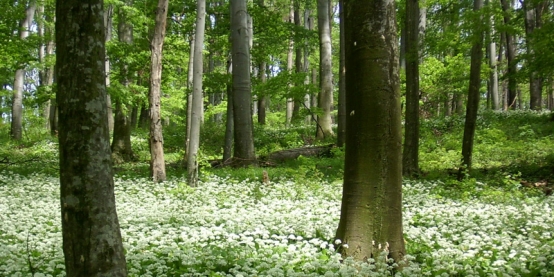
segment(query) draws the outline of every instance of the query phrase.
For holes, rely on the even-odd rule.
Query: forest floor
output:
[[[169,180],[157,185],[148,180],[147,149],[144,133],[136,132],[132,142],[139,161],[116,166],[116,199],[130,276],[554,276],[554,198],[548,195],[554,181],[554,123],[550,114],[526,112],[490,113],[479,116],[473,170],[460,182],[455,177],[460,155],[463,118],[432,119],[422,122],[420,152],[422,173],[419,180],[404,180],[404,230],[408,256],[402,272],[396,272],[396,266],[379,257],[369,263],[359,263],[341,258],[335,249],[344,246],[333,239],[340,213],[343,150],[335,148],[331,157],[308,158],[304,157],[263,168],[255,167],[243,169],[211,168],[208,163],[219,155],[219,138],[212,136],[203,141],[203,165],[200,185],[195,188],[188,187],[179,161],[182,156],[180,130],[168,128],[166,138]],[[59,207],[59,189],[56,140],[28,132],[28,140],[18,144],[0,137],[0,272],[0,276],[64,276]],[[299,129],[257,128],[256,142],[259,155],[303,145],[310,130]],[[263,182],[263,170],[268,173],[270,182]],[[203,132],[210,132],[214,126],[206,126]]]

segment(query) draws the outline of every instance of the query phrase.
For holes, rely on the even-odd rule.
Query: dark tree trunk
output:
[[[249,42],[247,26],[247,13],[246,0],[231,0],[231,29],[232,51],[232,75],[234,130],[234,147],[233,162],[237,165],[247,165],[256,163],[256,159],[253,138],[253,126],[251,110],[252,97],[251,93],[250,70],[250,57]]]
[[[132,128],[131,119],[127,107],[123,104],[121,99],[116,99],[115,104],[115,113],[113,135],[113,139],[111,147],[112,151],[112,156],[115,163],[131,161],[134,157],[131,145],[131,132]],[[131,44],[133,43],[133,29],[131,24],[126,21],[128,21],[126,13],[120,10],[119,13],[118,36],[120,41],[124,43]],[[124,87],[129,87],[131,82],[127,63],[120,65],[121,82]],[[128,6],[132,5],[132,1],[127,0],[127,4]]]
[[[349,246],[339,248],[343,255],[365,261],[379,256],[386,248],[389,252],[389,256],[397,262],[403,259],[406,252],[404,243],[402,221],[402,180],[401,157],[402,140],[401,133],[400,83],[394,0],[371,1],[355,0],[344,0],[345,18],[346,71],[347,123],[346,148],[343,195],[340,221],[336,237]]]
[[[515,39],[513,35],[505,31],[506,47],[506,55],[508,66],[507,70],[508,84],[507,101],[508,109],[515,109],[516,105],[517,89],[517,82],[516,78],[517,68],[516,53],[514,41]],[[501,0],[503,12],[504,12],[504,24],[509,25],[511,24],[511,19],[512,7],[511,0]]]
[[[66,276],[71,277],[106,276],[127,276],[125,260],[115,203],[113,173],[109,145],[109,132],[107,118],[107,98],[105,80],[105,59],[103,9],[103,1],[98,0],[82,1],[76,0],[56,1],[56,34],[57,56],[56,63],[58,91],[57,96],[59,111],[60,184],[61,210],[63,243]]]
[[[457,178],[461,180],[464,177],[466,172],[470,170],[472,165],[472,155],[474,143],[474,136],[475,132],[478,108],[479,108],[481,77],[480,79],[483,50],[483,43],[484,33],[479,25],[481,21],[480,19],[474,26],[473,45],[471,52],[471,60],[470,79],[468,95],[468,100],[466,110],[466,116],[462,148],[462,165]],[[474,0],[474,11],[479,11],[483,6],[483,0]]]
[[[258,96],[258,123],[262,125],[265,125],[266,121],[267,96],[262,94]],[[267,79],[266,72],[266,62],[261,62],[259,66],[259,74],[260,82],[265,83]]]
[[[139,128],[147,128],[149,125],[150,120],[149,115],[150,112],[148,107],[147,104],[142,104],[141,106],[140,113],[138,121],[138,124]]]
[[[405,38],[406,46],[406,100],[405,123],[405,135],[403,153],[403,176],[413,177],[417,176],[419,172],[419,118],[419,26],[420,15],[419,10],[419,0],[406,0],[406,40]]]
[[[528,55],[532,56],[536,55],[534,48],[534,43],[533,32],[542,26],[542,8],[545,2],[541,2],[536,4],[529,0],[525,0],[523,4],[525,15],[525,23],[526,43]],[[539,72],[533,69],[531,69],[529,73],[530,104],[530,109],[535,110],[542,110],[542,93],[543,79],[539,76]]]

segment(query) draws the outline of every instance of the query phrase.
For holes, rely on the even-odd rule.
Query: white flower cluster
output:
[[[182,180],[176,179],[157,185],[146,179],[116,179],[116,199],[130,276],[393,276],[554,276],[554,221],[552,209],[554,202],[548,198],[532,198],[507,204],[482,203],[478,200],[462,202],[436,197],[428,193],[430,187],[441,184],[406,183],[404,204],[405,226],[409,262],[400,273],[383,256],[372,263],[359,263],[349,259],[343,260],[336,250],[338,243],[333,239],[340,213],[340,184],[305,185],[301,182],[287,181],[263,185],[258,181],[238,181],[213,177],[209,181],[201,182],[197,188],[189,188]],[[31,276],[31,267],[36,276],[64,276],[59,209],[59,183],[57,179],[40,175],[24,177],[2,171],[0,182],[0,276]]]

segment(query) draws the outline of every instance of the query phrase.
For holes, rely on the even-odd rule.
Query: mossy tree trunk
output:
[[[103,11],[103,0],[67,0],[56,2],[56,23],[55,28],[57,51],[56,67],[58,84],[57,99],[59,110],[60,185],[62,231],[66,276],[71,277],[108,276],[127,276],[126,265],[115,202],[113,173],[109,145],[109,133],[107,117],[107,97],[105,79],[105,55]]]

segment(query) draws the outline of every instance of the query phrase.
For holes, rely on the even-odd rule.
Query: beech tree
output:
[[[318,106],[321,110],[322,113],[318,117],[316,136],[319,140],[334,135],[331,125],[332,125],[331,113],[333,106],[333,94],[332,71],[331,33],[330,24],[330,12],[329,8],[330,4],[330,0],[317,0],[318,31],[320,44],[320,53],[319,57],[320,61],[319,79],[320,89],[318,96]]]
[[[189,185],[194,187],[197,185],[198,177],[198,153],[200,141],[200,129],[202,122],[203,98],[202,84],[203,72],[203,48],[205,25],[205,20],[206,0],[198,0],[197,3],[196,29],[194,43],[193,80],[192,102],[191,109],[190,132],[190,137],[187,152],[187,161],[188,183]]]
[[[159,0],[157,6],[154,30],[152,39],[150,43],[151,53],[151,70],[149,96],[150,116],[150,150],[151,154],[150,169],[154,182],[161,182],[166,180],[165,161],[164,157],[162,125],[161,110],[161,87],[162,65],[162,56],[163,44],[166,31],[166,25],[169,0]]]
[[[23,95],[25,72],[25,68],[16,68],[13,89],[12,110],[11,133],[11,137],[16,140],[21,140],[22,136],[23,108]],[[29,32],[32,24],[36,8],[36,1],[30,1],[26,10],[25,11],[25,17],[20,21],[19,28],[19,35],[20,39],[24,40],[29,36]]]
[[[371,258],[375,258],[384,250],[396,261],[401,261],[406,252],[403,238],[402,215],[401,124],[399,62],[397,53],[396,12],[394,0],[344,0],[345,19],[346,105],[347,112],[344,181],[340,221],[336,236],[342,243],[341,251],[343,255],[365,261]]]
[[[109,276],[127,276],[126,266],[115,202],[113,172],[110,153],[107,114],[107,97],[105,79],[105,34],[103,14],[103,0],[66,0],[56,2],[56,22],[55,27],[57,51],[56,69],[57,73],[57,99],[59,107],[60,190],[63,245],[65,260],[65,269],[67,277]]]
[[[238,165],[248,165],[256,162],[255,152],[253,138],[253,124],[251,106],[252,100],[250,74],[250,60],[249,33],[247,27],[247,15],[246,0],[231,0],[231,30],[232,52],[232,90],[234,130],[234,147],[233,162]]]

